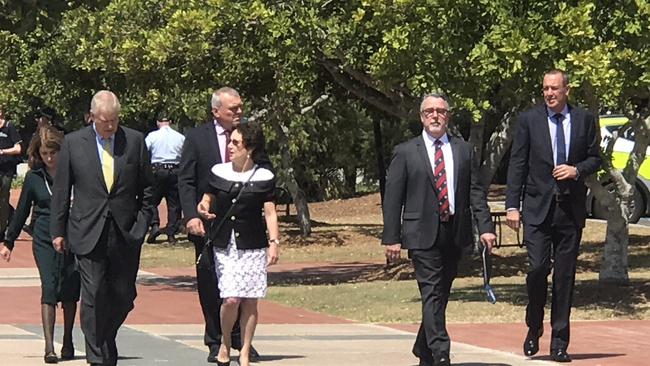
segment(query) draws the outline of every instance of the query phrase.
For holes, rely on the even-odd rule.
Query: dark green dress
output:
[[[50,210],[52,179],[43,167],[28,172],[25,177],[18,205],[6,232],[6,246],[13,250],[14,244],[33,207],[33,213],[35,220],[33,235],[33,253],[40,276],[42,291],[41,303],[55,305],[59,302],[75,302],[79,300],[80,286],[80,278],[75,266],[74,255],[68,251],[63,254],[56,252],[53,247],[49,229],[50,223]]]

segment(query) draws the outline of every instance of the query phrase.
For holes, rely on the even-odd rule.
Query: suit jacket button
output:
[[[231,218],[231,221],[233,221],[237,218],[235,216],[231,216],[230,220]]]
[[[233,203],[235,203],[237,201],[234,197],[231,201]]]
[[[239,232],[235,232],[235,237],[239,237],[240,235],[240,233]]]

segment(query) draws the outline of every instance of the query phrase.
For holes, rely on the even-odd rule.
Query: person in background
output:
[[[4,240],[4,235],[8,222],[10,213],[12,209],[9,202],[11,185],[16,174],[16,167],[22,152],[21,139],[14,125],[6,118],[5,113],[4,106],[0,104],[0,240]]]
[[[212,220],[206,234],[212,243],[216,273],[218,281],[218,293],[222,300],[220,313],[222,334],[221,345],[216,360],[218,365],[226,366],[230,364],[231,337],[232,329],[241,311],[240,328],[243,333],[238,365],[250,366],[250,350],[258,318],[258,299],[266,296],[267,284],[267,266],[275,264],[278,260],[279,230],[274,200],[275,186],[275,175],[269,170],[258,166],[264,147],[264,139],[260,125],[256,123],[248,123],[235,126],[231,133],[228,148],[230,162],[215,165],[211,170],[210,187],[197,206],[198,213],[206,220]],[[263,210],[264,216],[259,215]]]
[[[158,130],[154,131],[147,135],[145,140],[151,159],[151,164],[155,180],[154,187],[154,203],[157,207],[164,197],[166,201],[167,211],[167,223],[166,230],[167,240],[171,245],[177,242],[175,235],[181,223],[181,208],[178,187],[178,173],[182,149],[185,137],[171,127],[172,121],[164,111],[158,114],[157,122]],[[153,212],[150,232],[146,243],[153,243],[160,234],[160,221],[157,208]]]
[[[508,170],[506,196],[506,224],[514,230],[518,230],[523,211],[523,235],[528,254],[529,268],[526,279],[528,302],[526,310],[526,323],[528,330],[523,347],[524,355],[531,357],[539,351],[539,339],[543,333],[543,321],[548,289],[548,276],[553,269],[550,357],[555,362],[570,362],[571,358],[567,352],[570,335],[570,315],[578,252],[586,216],[586,194],[585,177],[596,172],[601,164],[598,128],[594,116],[582,108],[568,104],[569,82],[567,74],[563,70],[554,69],[544,74],[542,87],[545,104],[533,107],[520,115],[516,127]]]
[[[0,244],[0,256],[9,263],[15,242],[22,228],[33,207],[34,228],[32,246],[32,250],[39,273],[41,284],[41,309],[43,332],[45,343],[44,363],[58,363],[58,358],[54,350],[53,339],[56,314],[56,306],[60,301],[63,307],[64,325],[63,345],[60,353],[62,361],[74,359],[74,350],[72,333],[80,291],[80,278],[75,266],[74,256],[69,250],[59,254],[52,248],[50,230],[50,208],[53,180],[57,170],[57,158],[64,138],[62,133],[49,125],[40,129],[28,148],[29,164],[30,170],[25,177],[16,211],[8,227],[4,244]]]

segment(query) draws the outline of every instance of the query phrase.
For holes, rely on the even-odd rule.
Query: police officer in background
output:
[[[166,112],[160,112],[157,118],[157,130],[147,135],[145,141],[151,157],[152,168],[155,179],[154,205],[159,205],[163,197],[166,199],[168,216],[166,231],[169,243],[173,244],[177,242],[175,235],[179,228],[181,221],[181,209],[178,188],[178,170],[182,148],[185,138],[182,134],[171,128],[172,120]],[[160,234],[160,221],[157,208],[152,218],[150,232],[146,243],[154,243]]]

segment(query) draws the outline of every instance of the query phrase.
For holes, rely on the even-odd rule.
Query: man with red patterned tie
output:
[[[462,139],[447,135],[447,128],[451,115],[447,98],[440,94],[429,94],[423,98],[420,108],[420,116],[423,127],[421,135],[397,146],[394,151],[388,173],[383,206],[384,227],[382,242],[386,247],[386,256],[389,261],[399,260],[401,249],[407,249],[414,266],[422,303],[422,320],[413,351],[421,366],[437,366],[450,365],[450,340],[445,323],[445,313],[452,282],[457,272],[457,265],[463,251],[471,247],[473,242],[472,227],[472,212],[476,217],[481,242],[490,249],[496,240],[486,197],[486,190],[479,182],[479,168],[473,164],[473,147]]]

